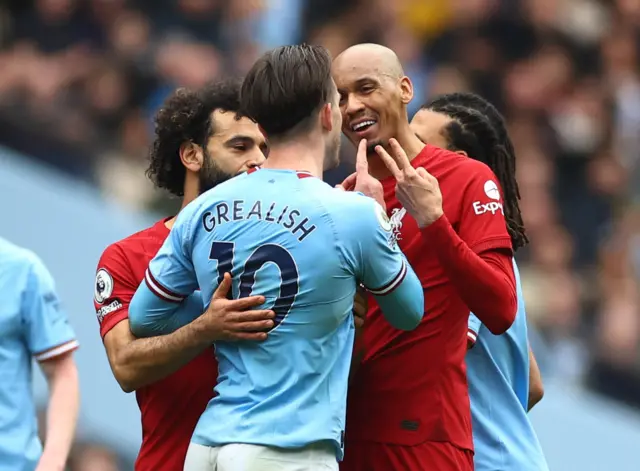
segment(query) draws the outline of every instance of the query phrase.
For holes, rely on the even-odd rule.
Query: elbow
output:
[[[141,381],[141,379],[137,373],[136,369],[132,366],[131,362],[127,356],[125,351],[117,355],[112,364],[112,368],[113,374],[120,388],[126,393],[131,393],[145,385]]]
[[[529,410],[532,408],[542,400],[544,396],[544,386],[541,379],[538,380],[531,383],[530,388],[528,402],[528,406]]]
[[[401,330],[408,331],[415,330],[421,322],[423,318],[424,312],[424,300],[423,296],[421,296],[409,305],[407,305],[404,311],[405,315],[396,327]]]
[[[495,302],[490,303],[488,304],[493,306],[491,312],[484,316],[487,320],[481,319],[482,321],[492,334],[496,335],[500,335],[506,332],[513,324],[515,320],[517,312],[517,296],[515,292],[502,296],[497,296]]]

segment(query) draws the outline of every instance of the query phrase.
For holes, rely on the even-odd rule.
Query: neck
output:
[[[199,196],[199,181],[197,175],[194,175],[188,172],[185,178],[184,193],[181,206],[180,211]],[[165,222],[165,226],[170,229],[172,228],[175,222],[176,217],[173,217]]]
[[[396,134],[395,138],[404,150],[409,160],[412,161],[424,149],[425,145],[422,141],[419,140],[411,130],[407,122],[406,126],[403,126]],[[368,156],[369,172],[372,176],[379,180],[391,176],[391,174],[384,163],[375,151]],[[384,147],[387,152],[391,154],[391,150],[387,142]]]
[[[269,157],[262,166],[264,168],[306,171],[310,172],[315,177],[322,178],[324,166],[325,151],[324,144],[321,139],[308,138],[293,141],[279,142],[272,143],[269,154]]]

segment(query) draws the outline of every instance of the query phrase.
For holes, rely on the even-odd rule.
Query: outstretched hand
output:
[[[369,174],[367,155],[367,141],[363,138],[359,143],[356,157],[355,172],[349,176],[340,184],[335,187],[347,191],[357,191],[376,200],[385,209],[384,193],[382,185],[379,181]]]
[[[404,150],[393,137],[389,142],[391,155],[381,146],[376,146],[375,150],[397,182],[396,189],[396,198],[416,221],[421,228],[429,226],[443,215],[442,196],[437,179],[422,167],[415,169],[411,164]]]
[[[227,296],[232,285],[230,273],[225,273],[222,281],[214,292],[209,305],[204,314],[194,321],[199,323],[202,333],[212,341],[225,340],[223,341],[246,340],[261,341],[267,338],[266,331],[274,326],[273,320],[275,313],[271,310],[254,310],[253,308],[266,302],[264,296],[251,296],[231,301]]]

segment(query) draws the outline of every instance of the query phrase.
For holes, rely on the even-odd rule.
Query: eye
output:
[[[248,148],[245,144],[238,144],[233,147],[235,151],[243,152],[249,149]]]
[[[372,85],[368,84],[366,85],[362,85],[364,86],[360,87],[360,92],[364,94],[367,94],[372,92],[376,88]]]

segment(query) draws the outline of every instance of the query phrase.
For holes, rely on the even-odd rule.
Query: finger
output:
[[[359,143],[356,158],[356,165],[355,163],[356,173],[359,175],[368,174],[367,147],[367,143],[366,139],[362,139]]]
[[[248,297],[242,298],[235,300],[231,300],[227,306],[227,310],[230,311],[234,310],[239,311],[243,311],[249,308],[261,305],[265,302],[265,296],[250,296]]]
[[[409,160],[405,151],[400,145],[396,139],[392,138],[388,141],[391,149],[392,155],[398,166],[402,171],[410,173],[416,173],[412,166]]]
[[[267,330],[273,328],[274,324],[274,320],[261,320],[263,321],[246,322],[235,325],[234,328],[235,331],[250,332],[258,332]]]
[[[345,187],[341,184],[337,184],[336,186],[335,184],[335,189],[342,191],[346,191]]]
[[[235,312],[229,312],[227,315],[227,320],[235,324],[240,323],[268,320],[275,318],[275,313],[271,310],[247,310],[249,311]]]
[[[430,175],[423,167],[419,167],[416,169],[416,173],[420,176],[424,178],[428,178]]]
[[[221,282],[213,294],[212,299],[225,299],[232,285],[231,280],[231,275],[228,273],[224,273],[223,278]]]
[[[227,335],[228,340],[236,340],[257,341],[262,341],[267,340],[268,334],[264,332],[232,332]]]
[[[345,179],[341,184],[346,191],[352,191],[354,188],[357,180],[357,176],[358,174],[354,172]]]
[[[376,154],[377,153],[391,174],[397,179],[402,178],[403,174],[396,162],[382,146],[379,145],[375,147]]]

